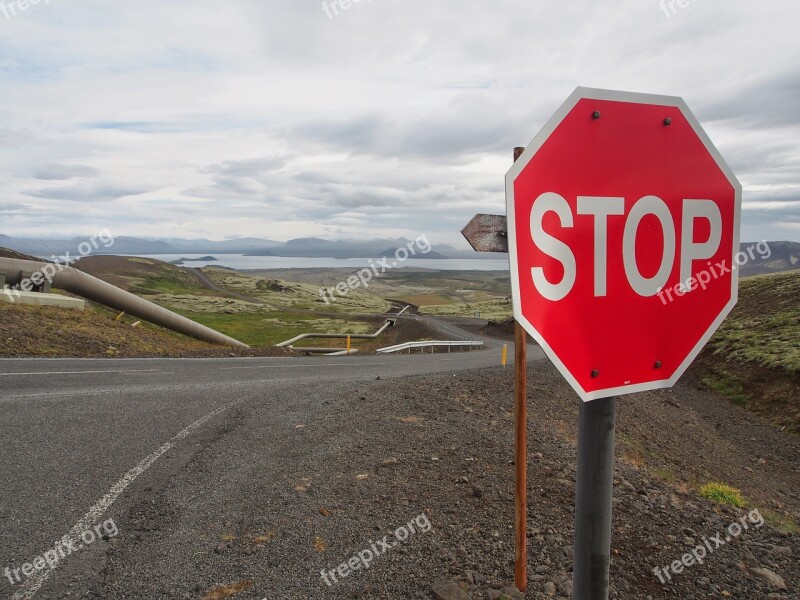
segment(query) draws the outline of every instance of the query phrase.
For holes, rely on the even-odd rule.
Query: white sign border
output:
[[[679,97],[590,88],[578,87],[551,117],[506,174],[506,201],[510,267],[512,286],[513,312],[515,318],[541,347],[547,356],[584,402],[607,397],[672,387],[684,373],[736,304],[738,300],[738,271],[733,269],[731,277],[732,281],[731,299],[672,376],[668,379],[604,389],[588,392],[584,390],[538,331],[522,314],[517,253],[514,202],[514,182],[517,177],[563,120],[582,99],[602,100],[675,107],[679,109],[720,169],[735,189],[734,225],[733,246],[731,250],[731,264],[739,251],[742,186],[729,166],[719,152],[683,99]]]

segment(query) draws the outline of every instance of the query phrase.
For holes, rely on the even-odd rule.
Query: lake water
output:
[[[377,262],[373,259],[363,258],[351,258],[345,259],[263,256],[246,256],[239,254],[165,254],[161,255],[135,255],[170,262],[184,258],[196,259],[205,256],[214,256],[218,261],[185,261],[184,266],[196,267],[207,266],[222,266],[242,270],[258,270],[300,268],[354,268],[367,267]],[[413,267],[446,270],[509,271],[509,260],[504,254],[502,259],[409,259],[398,263],[396,267]],[[388,264],[392,264],[393,260],[389,260]]]

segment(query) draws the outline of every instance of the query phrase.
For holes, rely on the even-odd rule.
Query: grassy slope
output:
[[[196,277],[173,265],[156,260],[132,257],[98,256],[82,259],[77,265],[81,270],[244,342],[265,352],[276,343],[306,332],[372,333],[384,322],[378,315],[388,310],[392,304],[373,293],[372,289],[355,291],[330,303],[323,301],[318,285],[291,282],[216,268],[203,269],[207,276],[223,289],[257,299],[261,304],[227,296],[224,291],[206,289]],[[83,313],[0,304],[0,356],[92,356],[183,355],[201,352],[213,352],[213,347],[147,324],[135,329],[130,328],[133,318],[115,322],[116,312],[95,306]],[[406,337],[425,334],[405,327],[382,336],[380,342],[407,341]],[[376,343],[353,340],[353,347],[366,350]],[[334,277],[334,286],[341,274]]]
[[[271,281],[225,269],[213,268],[203,269],[204,273],[221,288],[260,300],[262,305],[227,296],[222,292],[207,289],[193,276],[176,266],[156,260],[127,257],[91,257],[80,261],[79,266],[87,272],[254,347],[270,346],[302,333],[317,331],[352,333],[372,332],[376,328],[373,323],[350,317],[348,313],[378,314],[387,310],[391,305],[380,298],[361,292],[352,293],[327,305],[319,294],[319,286]],[[343,314],[341,319],[321,318],[315,315],[314,311]]]
[[[361,288],[350,291],[344,296],[338,296],[332,301],[327,293],[328,303],[321,294],[319,285],[288,281],[282,279],[266,278],[214,267],[202,269],[204,273],[216,284],[225,289],[240,293],[262,301],[274,309],[284,309],[338,313],[380,314],[387,311],[391,306],[389,302]]]
[[[401,269],[386,274],[380,284],[387,288],[384,292],[399,300],[408,302],[419,307],[419,313],[428,315],[473,317],[479,312],[482,319],[500,320],[510,317],[512,313],[510,300],[510,278],[506,273],[490,271],[418,271],[410,269]]]
[[[176,311],[202,324],[231,336],[252,346],[271,346],[301,334],[314,332],[325,333],[372,333],[379,325],[368,320],[315,318],[311,314],[265,311],[261,312],[228,314],[216,312],[203,313],[177,309]],[[309,342],[309,345],[323,345],[325,344]]]
[[[791,375],[800,375],[800,276],[799,271],[747,278],[741,281],[739,304],[711,342],[715,355],[739,362],[752,362],[764,367],[782,370]]]
[[[163,293],[171,294],[215,295],[209,290],[205,290],[196,278],[183,270],[171,264],[156,260],[134,257],[98,256],[90,256],[79,261],[75,266],[80,270],[131,292],[145,297]]]
[[[705,384],[751,410],[790,430],[800,433],[800,301],[800,272],[795,271],[741,279],[739,303],[709,343],[696,368]]]
[[[100,307],[89,306],[84,312],[48,307],[38,307],[0,302],[0,356],[146,356],[176,356],[202,354],[220,348],[145,323],[135,328],[131,327],[134,320],[130,318],[115,320],[117,313]]]
[[[128,317],[116,320],[117,312],[89,303],[83,312],[49,307],[40,307],[0,302],[0,356],[49,356],[53,357],[72,356],[179,356],[213,354],[220,351],[220,347],[209,344],[145,323],[135,328],[131,326],[136,320]],[[174,277],[151,263],[144,264],[138,259],[131,259],[123,265],[121,272],[140,275],[137,281],[145,282],[150,276],[156,284],[161,276],[174,283]],[[1,247],[0,256],[28,260],[41,260]],[[83,265],[103,271],[110,265],[103,257],[92,265],[92,259],[84,259]],[[116,285],[123,281],[119,275],[114,275]]]
[[[205,275],[222,288],[260,300],[264,304],[255,304],[229,298],[198,301],[194,298],[157,296],[154,300],[170,306],[176,311],[205,325],[226,333],[251,345],[263,346],[276,344],[303,333],[317,332],[344,333],[371,333],[379,327],[374,319],[357,317],[351,315],[376,315],[386,312],[391,306],[389,302],[359,290],[327,303],[320,297],[319,286],[251,275],[214,267],[202,269]]]
[[[441,316],[451,316],[474,317],[479,313],[481,318],[494,321],[500,321],[511,317],[512,313],[512,305],[510,301],[505,299],[494,299],[496,300],[448,304],[421,306],[419,313]]]

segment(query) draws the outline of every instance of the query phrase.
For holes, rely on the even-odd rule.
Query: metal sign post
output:
[[[578,445],[573,581],[573,597],[577,600],[607,600],[609,591],[610,556],[615,432],[616,397],[609,397],[580,403]]]

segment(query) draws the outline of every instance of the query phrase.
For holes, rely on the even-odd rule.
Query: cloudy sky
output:
[[[681,0],[685,7],[648,0],[493,1],[363,0],[346,9],[316,0],[136,0],[43,0],[22,10],[17,0],[0,3],[0,233],[20,237],[87,236],[107,226],[117,235],[223,239],[248,235],[283,240],[295,237],[360,238],[427,235],[433,241],[464,245],[458,232],[475,212],[504,212],[504,178],[514,146],[526,144],[577,85],[684,96],[745,187],[742,239],[800,240],[800,5],[794,0]]]

